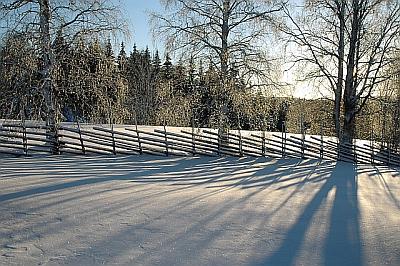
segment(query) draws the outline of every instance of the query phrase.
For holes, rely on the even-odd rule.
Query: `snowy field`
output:
[[[400,171],[383,167],[357,166],[346,163],[321,162],[313,160],[276,160],[261,158],[209,158],[139,156],[113,157],[54,157],[0,158],[0,265],[372,265],[400,265]]]

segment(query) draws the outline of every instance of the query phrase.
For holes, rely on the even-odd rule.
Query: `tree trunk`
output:
[[[51,17],[49,0],[39,0],[38,3],[39,3],[40,33],[40,46],[43,63],[41,70],[42,80],[42,92],[44,99],[46,107],[46,123],[48,127],[47,131],[49,137],[48,138],[49,142],[48,144],[52,146],[52,154],[59,154],[59,149],[56,125],[56,117],[54,97],[52,77],[53,58],[51,45],[50,28],[50,23]]]
[[[221,72],[221,81],[220,96],[219,98],[220,102],[219,107],[220,105],[219,116],[219,126],[224,132],[228,127],[228,96],[227,98],[228,92],[228,71],[229,71],[228,67],[229,53],[228,46],[229,28],[230,4],[230,0],[224,0],[222,10],[222,23],[221,46],[220,56]]]
[[[223,3],[222,25],[221,44],[221,53],[220,57],[221,65],[221,71],[222,81],[225,82],[228,75],[228,62],[229,54],[228,47],[229,25],[229,18],[230,0],[224,0]]]
[[[347,70],[345,83],[344,102],[344,110],[343,133],[343,142],[352,143],[355,136],[355,119],[357,104],[356,85],[354,79],[356,67],[356,54],[358,42],[359,33],[360,17],[359,18],[360,7],[359,0],[352,0],[352,9],[353,15],[351,25],[351,31],[349,43],[349,51],[347,59]]]
[[[39,0],[39,4],[40,8],[39,10],[40,22],[40,39],[42,59],[43,60],[42,64],[41,72],[43,83],[42,87],[42,91],[47,110],[46,117],[46,121],[49,126],[54,126],[56,122],[54,103],[53,99],[52,82],[51,76],[52,66],[52,53],[51,48],[50,27],[50,23],[51,17],[49,0]]]
[[[342,136],[342,140],[340,140],[344,143],[353,143],[353,139],[355,138],[355,111],[356,107],[354,104],[350,103],[345,103],[344,110],[343,131]]]
[[[343,0],[338,4],[339,11],[338,14],[340,23],[339,30],[339,38],[338,55],[339,59],[338,66],[338,76],[335,93],[334,112],[335,128],[336,132],[336,136],[340,139],[341,129],[340,123],[341,111],[341,104],[343,88],[344,66],[344,59],[345,41],[344,43],[345,35],[345,1]]]

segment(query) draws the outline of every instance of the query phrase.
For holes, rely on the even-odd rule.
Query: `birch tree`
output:
[[[34,49],[29,41],[23,34],[11,34],[6,36],[2,41],[0,52],[0,116],[4,118],[18,118],[25,119],[26,117],[35,119],[39,118],[43,111],[41,106],[34,103],[38,101],[41,102],[41,95],[30,89],[38,86],[37,73],[37,68],[39,61]]]
[[[219,72],[221,84],[216,100],[221,110],[220,124],[225,124],[227,119],[227,99],[229,84],[229,72],[232,68],[237,69],[241,76],[246,78],[246,84],[271,84],[272,80],[269,70],[271,61],[266,52],[266,42],[268,35],[270,35],[277,20],[277,14],[283,7],[282,1],[276,0],[267,1],[257,0],[163,0],[162,3],[165,8],[165,12],[161,14],[152,14],[152,20],[155,26],[155,35],[164,39],[168,48],[195,58],[207,58]]]
[[[293,55],[295,63],[304,63],[308,71],[305,79],[317,80],[319,85],[330,89],[334,97],[334,108],[333,112],[337,136],[343,141],[351,143],[355,136],[356,124],[356,116],[360,113],[379,85],[390,77],[385,70],[392,61],[391,55],[398,47],[400,28],[400,1],[382,0],[306,0],[301,10],[296,14],[289,8],[284,9],[289,24],[282,29],[289,37],[289,42],[293,43],[303,51]]]
[[[61,57],[54,55],[53,43],[57,36],[62,36],[67,43],[72,43],[79,38],[85,39],[104,34],[110,34],[110,32],[120,32],[126,28],[125,22],[122,18],[119,7],[113,1],[105,0],[32,0],[28,1],[24,0],[4,0],[0,5],[0,12],[2,20],[2,26],[6,28],[8,32],[16,32],[26,34],[27,38],[31,41],[41,57],[41,62],[39,72],[41,84],[35,89],[42,94],[47,111],[46,118],[47,124],[54,125],[56,121],[56,100],[53,94],[57,85],[54,81],[54,69],[58,62],[56,59]]]
[[[248,75],[253,74],[264,74],[259,66],[269,60],[265,52],[265,38],[270,34],[278,12],[282,9],[283,5],[281,1],[237,0],[208,0],[204,1],[196,0],[162,0],[166,13],[160,14],[151,14],[156,27],[155,31],[157,35],[164,37],[168,48],[181,49],[185,51],[190,51],[190,55],[202,55],[212,59],[213,64],[220,72],[222,79],[226,79],[229,69],[233,65],[243,73]]]

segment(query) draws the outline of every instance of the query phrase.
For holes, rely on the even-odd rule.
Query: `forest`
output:
[[[66,7],[56,1],[39,0],[35,1],[4,1],[0,6],[3,32],[0,45],[0,119],[41,120],[54,124],[65,121],[87,123],[106,123],[205,127],[212,128],[301,132],[306,122],[308,126],[308,133],[332,135],[351,142],[353,138],[374,138],[389,143],[395,148],[399,147],[400,119],[399,37],[400,5],[398,1],[371,0],[330,1],[304,1],[302,8],[289,1],[223,0],[217,1],[175,0],[162,2],[166,12],[161,14],[155,13],[150,14],[155,33],[164,43],[164,52],[128,47],[117,37],[125,35],[126,22],[121,15],[121,7],[112,1],[68,1]],[[300,99],[282,92],[288,86],[278,78],[285,64],[291,64],[302,81],[331,92],[312,99]],[[275,51],[273,40],[285,44],[279,52]]]

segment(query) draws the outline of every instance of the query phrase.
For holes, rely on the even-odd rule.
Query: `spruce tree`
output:
[[[126,54],[124,42],[121,43],[121,44],[119,53],[117,59],[118,67],[120,71],[120,73],[124,76],[126,75],[127,61],[127,56]]]

